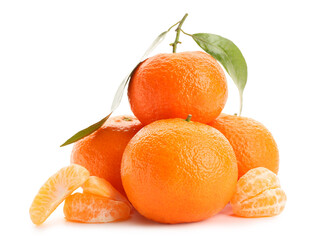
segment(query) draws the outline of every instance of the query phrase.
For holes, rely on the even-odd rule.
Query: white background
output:
[[[330,16],[327,1],[174,1],[67,1],[33,1],[2,0],[0,4],[0,40],[1,172],[0,239],[7,239],[141,239],[267,239],[308,237],[318,239],[329,239],[330,196],[329,191],[329,138],[330,134],[329,123],[330,84],[329,69],[330,40],[329,31]],[[60,149],[61,144],[74,133],[98,121],[109,113],[112,99],[119,83],[136,63],[157,35],[182,18],[186,12],[190,13],[182,28],[189,33],[207,32],[218,34],[230,39],[240,48],[247,61],[249,74],[244,96],[243,116],[251,117],[263,123],[273,134],[280,149],[280,166],[279,177],[288,197],[286,208],[282,214],[273,218],[247,219],[232,216],[229,207],[215,217],[200,223],[172,225],[155,224],[137,215],[127,222],[94,225],[71,223],[64,219],[61,205],[41,227],[34,226],[29,218],[29,207],[39,188],[46,179],[60,168],[69,164],[71,145]],[[232,114],[238,111],[238,93],[229,76],[229,98],[224,112]],[[182,35],[178,51],[199,50],[198,46],[189,37]],[[161,52],[171,52],[169,45],[175,38],[173,31],[153,54]],[[131,112],[125,94],[125,98],[115,115]]]

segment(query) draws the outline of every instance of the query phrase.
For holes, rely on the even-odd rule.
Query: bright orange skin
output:
[[[134,135],[142,128],[142,124],[133,116],[116,116],[108,119],[102,127],[90,135],[75,143],[71,155],[71,163],[80,164],[90,171],[91,175],[106,179],[109,182],[121,193],[125,196],[125,193],[121,182],[120,171],[122,155],[127,144]],[[126,119],[131,119],[130,121]]]
[[[125,149],[122,162],[122,181],[129,200],[138,212],[147,218],[162,223],[177,223],[201,221],[210,217],[221,211],[231,198],[235,190],[237,179],[237,165],[234,152],[227,139],[217,130],[207,125],[196,122],[188,122],[182,119],[168,119],[154,122],[140,130],[132,139]]]
[[[88,193],[76,193],[66,198],[63,210],[65,216],[67,220],[76,222],[93,223],[100,223],[113,222],[121,220],[125,220],[129,218],[130,214],[130,208],[125,202],[117,201],[104,197]]]
[[[258,122],[250,118],[230,115],[225,114],[221,114],[218,118],[209,124],[211,126],[222,132],[229,141],[235,152],[238,165],[238,172],[239,178],[251,169],[258,167],[264,167],[278,174],[279,164],[279,152],[275,141],[271,133],[267,130],[265,126]]]
[[[192,115],[194,120],[203,123],[207,123],[215,119],[221,112],[227,100],[228,95],[226,78],[224,72],[219,64],[213,57],[206,53],[202,52],[183,52],[181,53],[159,54],[149,58],[142,63],[135,71],[131,78],[128,91],[128,95],[132,111],[143,124],[148,124],[156,120],[172,118],[186,118],[188,114]]]
[[[281,213],[284,209],[286,202],[286,195],[282,189],[281,189],[279,180],[277,176],[271,171],[266,168],[260,167],[250,170],[240,178],[237,184],[236,191],[231,200],[231,204],[234,214],[243,217],[268,217],[277,215]]]

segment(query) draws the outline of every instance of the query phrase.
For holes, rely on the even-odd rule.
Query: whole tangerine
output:
[[[261,123],[253,119],[241,116],[229,115],[222,113],[218,118],[209,124],[211,126],[219,130],[228,139],[234,150],[237,160],[239,178],[251,169],[259,167],[263,167],[268,169],[277,174],[279,167],[279,153],[277,145],[270,131]]]
[[[168,119],[156,121],[142,128],[131,140],[127,146],[123,155],[121,171],[123,185],[129,200],[139,213],[149,219],[162,223],[177,223],[201,221],[210,217],[221,211],[230,200],[235,190],[237,179],[237,165],[234,151],[226,138],[217,130],[205,124],[179,119]]]
[[[207,123],[212,121],[220,114],[226,103],[228,94],[226,77],[224,71],[216,60],[210,55],[206,53],[198,51],[192,52],[170,53],[159,54],[149,58],[140,64],[134,72],[131,78],[128,93],[129,101],[134,115],[144,124],[148,124],[156,120],[172,118],[184,118],[190,113],[194,116],[194,120],[203,123]]]
[[[101,128],[91,134],[92,135],[87,136],[75,143],[71,155],[71,163],[75,163],[83,166],[88,169],[91,175],[106,179],[116,189],[121,193],[126,195],[122,186],[120,172],[122,155],[126,146],[132,137],[142,128],[142,124],[133,116],[116,116],[108,119]]]

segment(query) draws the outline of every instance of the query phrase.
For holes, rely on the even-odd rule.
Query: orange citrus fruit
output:
[[[200,221],[217,214],[230,200],[235,190],[237,179],[237,165],[234,151],[226,138],[217,130],[205,124],[179,119],[168,119],[156,121],[142,128],[132,139],[127,146],[123,155],[122,166],[122,182],[129,200],[137,211],[145,217],[161,223],[176,223]]]
[[[127,144],[136,133],[136,132],[142,128],[142,124],[133,116],[116,116],[108,119],[103,126],[93,133],[75,143],[71,155],[71,163],[80,164],[89,170],[91,175],[106,179],[113,186],[121,193],[125,194],[121,183],[120,170],[122,155]]]
[[[96,176],[90,176],[85,182],[82,186],[83,192],[101,196],[109,198],[113,200],[122,201],[124,202],[132,208],[131,204],[129,202],[125,196],[124,196],[113,187],[109,182],[102,178],[100,178]]]
[[[120,201],[116,201],[109,198],[104,197],[88,193],[76,193],[66,198],[63,210],[65,216],[67,220],[76,222],[93,223],[102,223],[111,222],[128,219],[130,215],[130,207],[125,203]]]
[[[64,199],[69,196],[72,192],[78,188],[87,180],[89,176],[89,172],[84,167],[74,164],[73,164],[59,170],[58,172],[53,175],[43,184],[38,193],[35,197],[31,205],[30,210],[30,217],[33,223],[37,225],[42,224]]]
[[[211,126],[219,130],[228,139],[234,150],[236,155],[238,166],[238,173],[239,177],[243,176],[248,170],[258,167],[264,167],[276,173],[278,172],[279,166],[279,154],[277,145],[272,135],[263,124],[250,118],[225,114],[221,114],[218,118],[209,124]]]
[[[196,122],[207,123],[215,119],[221,112],[227,100],[227,83],[225,74],[218,62],[210,55],[199,51],[194,52],[188,52],[159,54],[149,58],[139,65],[133,74],[129,84],[128,95],[132,111],[143,124],[148,124],[156,120],[172,118],[185,118],[188,114],[192,114]]]
[[[283,210],[286,202],[286,196],[283,190],[281,189],[278,177],[271,171],[267,169],[262,167],[258,167],[250,170],[244,175],[240,178],[237,184],[237,188],[235,193],[231,201],[231,203],[234,214],[244,217],[263,217],[272,216],[280,214]]]

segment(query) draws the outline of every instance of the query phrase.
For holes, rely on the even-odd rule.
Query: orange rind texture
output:
[[[265,217],[274,216],[280,214],[283,210],[285,206],[286,200],[286,196],[285,192],[281,189],[279,180],[276,174],[271,171],[267,169],[262,167],[258,167],[250,170],[244,175],[240,178],[238,182],[236,187],[236,191],[232,198],[231,203],[232,208],[235,215],[243,217]]]
[[[92,223],[103,223],[119,221],[129,219],[131,210],[127,204],[121,201],[117,201],[104,197],[88,193],[76,193],[66,198],[63,210],[65,216],[67,220],[75,222]]]
[[[74,145],[71,154],[71,162],[85,167],[89,171],[91,176],[97,176],[105,179],[123,195],[125,196],[125,192],[122,185],[120,172],[122,156],[126,146],[130,140],[143,126],[139,120],[135,117],[130,115],[119,115],[121,116],[110,117],[98,130],[78,141]]]
[[[137,211],[143,216],[157,222],[170,224],[202,221],[219,213],[228,203],[234,194],[238,176],[237,164],[234,151],[226,138],[217,130],[207,125],[192,121],[186,121],[182,119],[164,119],[152,123],[141,129],[131,140],[127,146],[123,155],[121,173],[123,185],[129,200]]]
[[[53,175],[43,184],[38,193],[35,197],[31,205],[30,210],[30,217],[33,223],[37,225],[42,224],[57,207],[75,190],[81,186],[88,178],[90,174],[87,169],[79,165],[72,164],[68,166],[61,169]]]
[[[204,123],[208,123],[212,121],[220,114],[226,103],[228,96],[228,87],[225,73],[219,63],[210,55],[204,52],[198,51],[189,51],[187,52],[158,54],[147,59],[140,64],[133,73],[128,88],[128,97],[132,111],[142,124],[147,125],[157,120],[175,118],[180,118],[185,119],[189,113],[193,116],[193,121]]]
[[[242,177],[246,173],[251,169],[259,167],[264,167],[272,171],[277,175],[279,168],[279,151],[275,140],[270,131],[261,123],[253,119],[245,117],[226,114],[222,113],[212,122],[208,124],[220,131],[228,140],[235,151],[238,167],[238,178]]]

